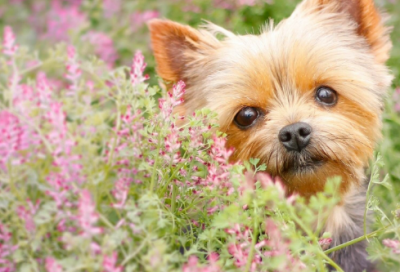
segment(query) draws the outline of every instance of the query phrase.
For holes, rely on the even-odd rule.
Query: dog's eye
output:
[[[245,129],[253,125],[259,116],[260,115],[259,111],[255,108],[251,107],[244,107],[238,112],[234,119],[235,122],[239,128]]]
[[[319,87],[316,92],[316,99],[319,103],[324,105],[331,106],[335,105],[337,102],[337,92],[332,89],[328,87],[322,86],[324,87]]]

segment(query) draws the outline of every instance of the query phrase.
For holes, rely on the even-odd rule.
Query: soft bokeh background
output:
[[[258,33],[260,28],[271,18],[277,22],[290,15],[299,0],[165,0],[161,1],[153,0],[71,0],[67,1],[57,0],[50,1],[42,0],[0,0],[0,29],[7,25],[12,26],[14,31],[17,35],[18,44],[25,45],[35,49],[38,56],[45,58],[49,47],[57,43],[74,44],[79,50],[80,55],[92,56],[106,62],[109,67],[117,67],[123,65],[130,65],[135,51],[140,49],[145,56],[148,64],[146,71],[151,77],[151,82],[156,83],[154,58],[152,57],[146,21],[155,18],[166,18],[197,27],[205,19],[239,34]],[[393,87],[388,93],[383,122],[383,139],[378,148],[382,155],[385,165],[382,172],[382,176],[388,173],[391,180],[391,187],[377,187],[374,192],[386,212],[394,210],[400,194],[400,88],[400,49],[400,2],[395,0],[377,0],[376,3],[390,15],[387,24],[393,26],[392,38],[394,46],[391,58],[388,63],[394,75]],[[388,265],[391,259],[387,259]],[[380,258],[385,259],[385,255]]]

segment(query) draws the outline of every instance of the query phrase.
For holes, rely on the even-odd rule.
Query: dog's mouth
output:
[[[282,168],[283,175],[284,174],[304,174],[308,173],[313,172],[324,164],[324,160],[321,158],[317,157],[303,156],[300,154],[290,156],[285,162]]]

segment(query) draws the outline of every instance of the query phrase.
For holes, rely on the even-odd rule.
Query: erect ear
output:
[[[378,62],[384,63],[389,57],[390,50],[392,45],[390,39],[390,29],[384,25],[384,21],[381,14],[378,10],[374,3],[374,0],[306,0],[303,4],[307,7],[321,9],[325,8],[330,11],[348,14],[352,20],[353,20],[358,24],[357,31],[358,35],[363,36],[370,46]]]
[[[167,20],[153,19],[148,24],[150,30],[152,46],[157,64],[157,72],[164,80],[171,81],[186,80],[184,73],[188,67],[197,61],[198,63],[206,54],[208,49],[210,49],[217,40],[214,38],[188,26],[182,25],[178,23]]]

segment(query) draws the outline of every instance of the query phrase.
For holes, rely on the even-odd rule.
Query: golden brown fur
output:
[[[281,176],[290,190],[305,196],[310,196],[323,189],[327,177],[342,176],[341,193],[343,197],[342,205],[346,206],[346,201],[361,192],[365,178],[364,169],[372,155],[375,144],[380,136],[382,99],[391,82],[391,77],[385,64],[391,47],[388,31],[372,0],[304,0],[290,17],[274,27],[271,21],[259,35],[236,35],[215,25],[208,24],[199,30],[166,20],[154,20],[149,24],[153,48],[157,62],[159,75],[169,81],[185,80],[187,87],[185,104],[178,110],[184,114],[189,114],[198,108],[207,107],[218,113],[221,130],[227,133],[228,140],[227,145],[236,148],[231,160],[246,160],[250,158],[260,158],[271,174]],[[282,128],[297,122],[304,122],[312,126],[312,138],[306,152],[296,154],[286,151],[277,136]],[[263,114],[250,129],[241,129],[232,120],[243,107],[261,108]],[[327,85],[338,93],[338,103],[332,107],[325,107],[315,102],[316,88]],[[343,226],[337,222],[358,221],[337,208],[328,222],[327,228],[334,233],[343,231]],[[323,163],[314,168],[301,171],[287,171],[291,166],[309,162],[311,158]],[[222,40],[217,39],[216,35],[223,35]]]

